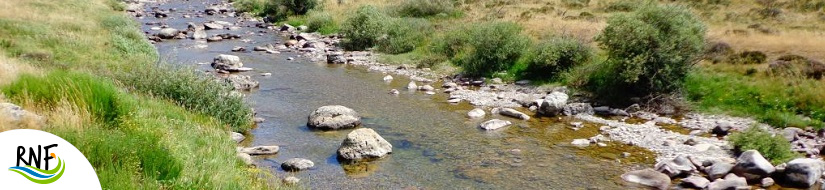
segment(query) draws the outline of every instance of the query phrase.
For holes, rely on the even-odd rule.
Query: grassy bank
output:
[[[327,1],[305,14],[264,8],[273,4],[283,5],[282,0],[237,0],[240,9],[294,25],[323,26],[309,28],[322,33],[339,33],[345,37],[343,44],[346,49],[354,50],[371,49],[381,53],[381,59],[384,63],[413,65],[448,74],[462,73],[467,75],[490,78],[497,77],[510,81],[529,79],[540,85],[549,83],[576,87],[579,91],[590,94],[608,104],[627,105],[629,97],[653,98],[668,97],[685,97],[688,108],[705,112],[752,117],[777,127],[823,127],[823,112],[825,91],[819,90],[823,80],[808,79],[803,76],[770,76],[769,62],[783,56],[798,55],[818,61],[825,60],[823,49],[822,22],[825,3],[817,1],[656,1],[634,0],[542,0],[525,2],[503,0],[457,1],[416,0],[395,1],[379,0]],[[700,59],[689,59],[696,54],[697,46],[682,46],[672,51],[651,45],[665,43],[679,44],[678,40],[687,38],[665,36],[654,42],[647,42],[634,45],[618,36],[602,32],[611,26],[610,20],[634,13],[651,4],[683,7],[706,27],[701,39],[709,46],[720,42],[728,47],[723,57],[714,58],[715,64],[706,63],[694,65]],[[747,51],[764,53],[764,60],[756,62],[733,58]],[[662,55],[621,60],[615,58],[634,56],[642,50],[649,50],[646,55]],[[630,72],[638,65],[645,72],[632,76],[617,76]],[[637,21],[621,21],[612,25],[635,22],[626,26],[639,26]],[[598,39],[599,35],[614,39]],[[641,27],[634,31],[651,30]],[[613,97],[598,97],[608,93]],[[694,25],[688,24],[680,27],[689,28]],[[673,58],[687,59],[671,62]],[[626,81],[622,85],[614,81]],[[620,89],[632,89],[630,93]],[[306,3],[314,0],[299,0]],[[719,52],[709,52],[717,56]],[[615,40],[622,42],[610,44]]]
[[[0,1],[0,8],[7,10],[0,13],[0,89],[2,93],[0,100],[14,103],[45,118],[42,122],[0,123],[0,131],[22,128],[42,129],[62,137],[80,149],[93,165],[104,188],[111,189],[270,189],[269,173],[245,166],[235,155],[235,143],[228,138],[228,131],[245,131],[251,127],[251,111],[241,97],[229,96],[229,89],[221,84],[183,68],[165,67],[156,65],[158,55],[139,30],[138,24],[121,12],[123,6],[115,0],[68,0],[64,1],[28,0]]]

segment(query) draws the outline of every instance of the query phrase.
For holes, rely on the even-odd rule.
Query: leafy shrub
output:
[[[375,46],[377,39],[384,34],[386,30],[385,27],[387,17],[374,6],[367,5],[359,8],[355,14],[355,15],[347,19],[343,25],[341,31],[345,38],[342,42],[343,47],[348,50],[363,50]]]
[[[526,56],[527,63],[527,67],[524,74],[529,77],[536,78],[556,78],[558,73],[565,71],[575,66],[586,62],[590,60],[592,51],[591,48],[577,40],[567,37],[554,37],[531,48]]]
[[[314,9],[318,4],[318,0],[282,0],[284,5],[289,8],[292,12],[293,14],[298,15],[302,15],[306,14],[309,10]]]
[[[767,55],[764,53],[760,51],[745,51],[738,54],[732,55],[728,57],[728,61],[729,63],[738,64],[759,64],[763,63],[767,61]]]
[[[635,0],[621,0],[619,1],[611,2],[606,5],[603,9],[608,12],[627,12],[634,11],[642,4],[641,1]]]
[[[282,3],[281,0],[271,0],[265,2],[263,8],[262,12],[257,15],[262,16],[269,22],[274,22],[286,20],[290,14],[289,9],[289,8]]]
[[[732,134],[729,139],[736,148],[743,151],[750,150],[758,150],[764,157],[768,159],[774,164],[784,163],[798,156],[797,154],[791,151],[791,145],[784,137],[777,135],[776,136],[758,127],[755,126],[741,132]]]
[[[330,14],[325,12],[315,11],[310,11],[307,15],[306,21],[309,31],[316,32],[323,34],[329,34],[334,33],[338,31],[338,26]]]
[[[86,74],[70,72],[56,71],[41,77],[30,75],[23,75],[17,80],[7,86],[2,88],[2,92],[8,97],[12,99],[25,99],[44,104],[48,107],[54,107],[61,101],[65,100],[80,107],[88,110],[95,118],[103,123],[112,125],[116,124],[118,120],[129,112],[130,104],[121,100],[120,93],[112,82],[104,79]]]
[[[395,8],[395,14],[401,17],[426,17],[435,16],[441,14],[451,14],[455,12],[455,4],[454,0],[405,0]]]
[[[529,43],[529,39],[525,36],[521,34],[521,29],[517,24],[510,22],[486,22],[467,27],[460,27],[447,33],[434,44],[433,50],[450,58],[453,63],[461,67],[464,73],[473,76],[489,76],[496,72],[508,70],[518,59]]]
[[[164,64],[160,65],[147,67],[140,69],[129,69],[129,72],[120,73],[117,77],[119,80],[138,91],[170,100],[185,108],[216,118],[224,124],[229,125],[233,131],[242,132],[251,128],[252,113],[251,108],[244,102],[243,97],[232,95],[231,88],[227,84],[219,82],[209,77],[194,72],[188,69],[177,68]]]
[[[608,19],[608,25],[601,34],[597,36],[596,40],[607,53],[607,58],[601,71],[594,75],[594,83],[588,84],[599,95],[628,97],[637,96],[646,96],[674,92],[681,87],[689,71],[703,51],[704,47],[705,26],[686,8],[679,6],[649,4],[630,14],[619,14]],[[615,93],[624,93],[620,95]]]
[[[426,37],[426,32],[431,31],[431,27],[428,21],[424,19],[398,18],[391,20],[387,26],[386,37],[382,38],[377,41],[377,50],[385,53],[396,54],[410,52],[420,45]]]

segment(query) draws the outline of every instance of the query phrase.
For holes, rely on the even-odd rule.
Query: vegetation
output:
[[[462,68],[464,73],[473,76],[490,76],[494,73],[509,70],[520,57],[529,44],[529,38],[521,34],[521,27],[514,23],[508,22],[489,22],[485,23],[479,23],[469,26],[462,27],[448,32],[434,44],[434,51],[450,58],[453,63]]]
[[[518,71],[526,77],[535,79],[550,78],[558,78],[560,73],[568,70],[574,67],[587,63],[593,55],[590,47],[575,39],[568,37],[553,37],[530,49],[524,59],[527,65],[523,71]]]
[[[606,71],[594,76],[597,80],[594,87],[596,95],[605,95],[612,99],[616,96],[641,97],[674,92],[680,89],[689,71],[697,61],[704,49],[705,26],[685,8],[680,6],[658,5],[648,5],[630,14],[621,14],[611,17],[608,21],[608,25],[596,39],[599,43],[601,48],[606,51],[607,57],[603,67]]]
[[[791,150],[791,146],[789,142],[780,135],[774,135],[758,127],[754,126],[742,132],[736,133],[729,136],[729,139],[737,149],[742,151],[751,150],[757,150],[766,158],[774,164],[784,163],[799,156]]]
[[[398,5],[394,8],[395,14],[400,17],[428,17],[440,15],[454,15],[458,12],[455,8],[456,0],[404,0]]]
[[[236,97],[225,97],[230,91],[205,77],[177,68],[167,68],[156,65],[157,55],[132,19],[117,11],[124,9],[120,2],[109,0],[80,1],[10,0],[0,5],[6,11],[0,12],[0,80],[0,101],[9,101],[47,118],[43,123],[34,122],[13,126],[1,126],[0,130],[20,128],[36,128],[59,135],[76,146],[88,158],[98,174],[104,189],[269,189],[271,184],[258,177],[268,173],[245,167],[235,154],[235,143],[228,138],[227,132],[231,130],[242,131],[250,127],[251,116],[249,107]]]
[[[306,21],[309,32],[318,32],[324,35],[330,34],[338,32],[339,28],[337,24],[329,13],[318,11],[310,11],[306,17]]]
[[[385,34],[386,29],[385,26],[387,22],[387,16],[383,13],[379,11],[377,7],[367,5],[360,7],[355,14],[344,22],[341,30],[342,34],[346,37],[342,43],[343,47],[348,50],[363,50],[375,46],[378,38]]]
[[[386,26],[386,37],[377,40],[377,50],[381,52],[392,54],[406,53],[412,51],[417,47],[420,47],[423,43],[422,39],[426,38],[427,31],[431,31],[432,29],[428,21],[424,19],[402,18],[392,18]]]
[[[296,15],[305,15],[311,10],[319,6],[319,0],[236,0],[234,5],[238,11],[251,13],[255,15],[261,16],[266,18],[270,21],[285,21],[289,16]]]

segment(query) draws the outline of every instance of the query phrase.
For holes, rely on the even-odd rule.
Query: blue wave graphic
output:
[[[44,175],[34,171],[30,169],[25,167],[15,166],[16,167],[11,167],[8,169],[13,169],[22,171],[30,175],[40,178],[49,178],[55,175],[55,174],[48,175]]]

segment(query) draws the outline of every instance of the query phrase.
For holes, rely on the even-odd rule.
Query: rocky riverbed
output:
[[[614,189],[632,185],[622,182],[623,173],[651,162],[666,163],[684,158],[696,163],[723,161],[730,164],[736,162],[730,146],[722,137],[729,132],[761,125],[751,119],[690,113],[676,119],[642,111],[638,106],[615,108],[592,105],[578,98],[564,87],[529,86],[529,80],[505,84],[502,80],[439,75],[429,69],[378,63],[376,52],[344,52],[338,45],[341,36],[305,32],[305,26],[274,25],[234,11],[230,3],[215,0],[199,2],[170,0],[161,2],[131,2],[126,10],[142,23],[147,36],[170,61],[194,67],[231,85],[253,103],[258,114],[258,128],[246,135],[232,134],[240,144],[239,157],[259,167],[270,169],[290,183],[304,184],[314,188],[559,188],[583,188]],[[367,128],[382,136],[360,135],[396,150],[365,151],[347,149],[341,154],[341,146],[353,131]],[[821,139],[816,131],[800,129],[777,131],[798,144],[798,151],[818,155]],[[321,120],[334,122],[328,125],[306,120],[313,110],[326,105],[343,105],[359,113],[355,124],[355,117]],[[345,162],[339,155],[362,155],[358,152],[393,153],[371,162]],[[691,132],[682,133],[666,129],[662,126],[674,126]],[[620,156],[598,156],[617,149]],[[694,164],[690,174],[701,174],[701,170]],[[582,180],[592,180],[593,184],[574,183]],[[645,150],[621,148],[627,146],[639,147]]]

